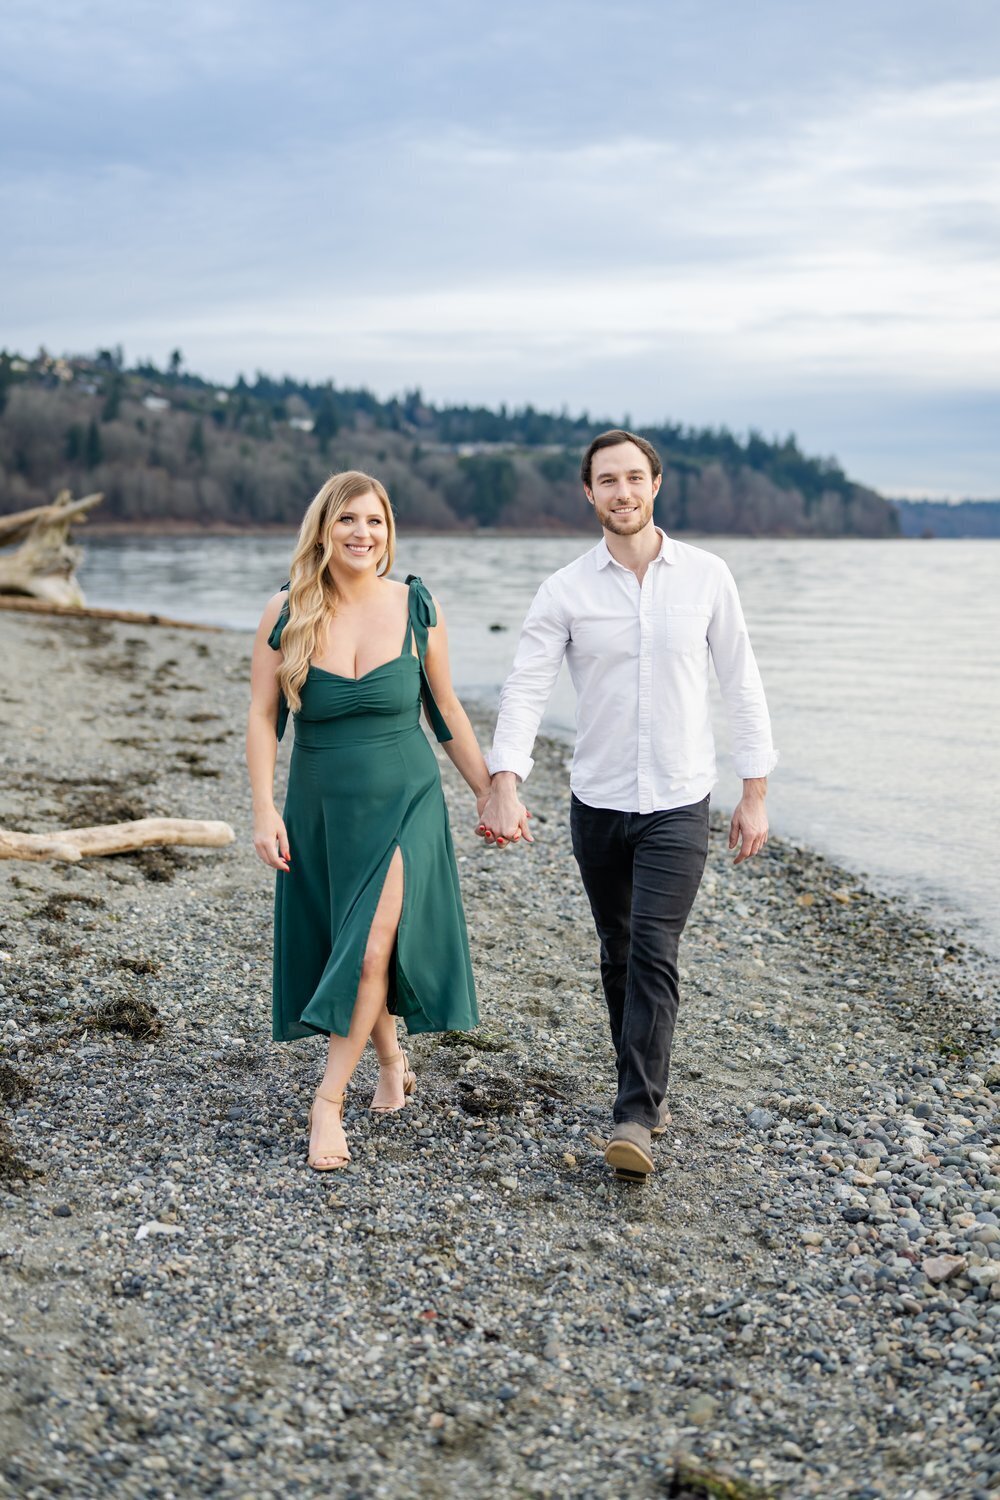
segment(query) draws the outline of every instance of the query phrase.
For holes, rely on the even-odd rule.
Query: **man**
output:
[[[627,431],[614,429],[592,440],[580,467],[585,493],[604,531],[600,544],[543,582],[526,617],[511,673],[504,684],[489,766],[493,783],[477,831],[500,846],[530,836],[517,788],[533,766],[530,754],[544,707],[565,656],[577,694],[577,734],[571,778],[571,839],[600,940],[601,970],[618,1067],[614,1128],[604,1156],[618,1175],[641,1180],[652,1170],[651,1136],[663,1132],[670,1120],[665,1097],[678,999],[678,944],[702,877],[708,847],[709,794],[717,778],[709,699],[709,657],[714,664],[731,725],[736,770],[743,779],[743,796],[731,819],[729,843],[738,864],[757,854],[767,840],[766,778],[777,761],[762,687],[732,575],[716,555],[669,538],[653,524],[653,504],[662,480],[662,463],[651,443]]]

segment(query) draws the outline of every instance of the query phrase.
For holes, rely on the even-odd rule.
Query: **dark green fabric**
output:
[[[428,630],[436,621],[432,598],[419,579],[410,577],[407,633],[401,655],[354,680],[311,666],[301,691],[301,709],[293,715],[295,730],[284,813],[292,867],[276,876],[273,981],[273,1036],[278,1042],[316,1033],[347,1035],[371,924],[394,850],[401,849],[404,869],[403,907],[390,983],[390,1004],[412,1032],[470,1029],[479,1022],[456,863],[437,761],[420,725],[421,697],[438,739],[452,738],[429,689],[424,666]],[[277,651],[288,612],[285,605],[269,639]]]

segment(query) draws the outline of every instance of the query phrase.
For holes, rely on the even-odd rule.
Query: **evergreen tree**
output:
[[[88,468],[93,469],[102,461],[103,454],[100,433],[96,422],[92,417],[87,430],[85,461]]]
[[[65,440],[64,451],[67,462],[74,464],[80,462],[83,457],[85,449],[85,438],[84,431],[80,424],[73,423],[67,431]]]
[[[460,512],[473,518],[478,524],[486,526],[493,525],[502,509],[515,498],[517,491],[517,475],[513,464],[508,457],[465,457],[458,462],[463,481],[462,490],[452,498],[452,503]]]
[[[116,372],[112,377],[108,385],[106,398],[101,416],[102,423],[107,423],[115,420],[119,416],[121,399],[124,383],[120,374]]]
[[[206,449],[202,419],[198,419],[193,425],[188,439],[187,450],[188,457],[200,463],[204,461]]]
[[[316,410],[313,429],[320,452],[325,455],[329,447],[330,441],[337,435],[340,425],[331,386],[327,386],[323,392]]]

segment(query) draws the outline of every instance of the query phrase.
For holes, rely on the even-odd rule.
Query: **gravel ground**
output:
[[[241,753],[249,642],[244,636],[4,615],[0,627],[7,718],[0,743],[0,824],[35,830],[155,813],[228,818],[238,838],[226,851],[150,852],[67,865],[3,862],[0,934],[0,1492],[22,1496],[622,1497],[807,1496],[921,1500],[1000,1493],[997,1410],[1000,1321],[1000,1020],[990,963],[916,909],[882,898],[814,853],[775,839],[753,866],[732,870],[718,820],[708,870],[682,949],[684,989],[670,1094],[675,1126],[656,1146],[657,1170],[643,1188],[614,1182],[601,1160],[614,1085],[594,935],[569,848],[566,749],[543,743],[529,788],[538,842],[532,849],[488,850],[472,835],[472,806],[449,766],[446,772],[483,1015],[477,1033],[415,1039],[416,1101],[397,1117],[368,1118],[373,1059],[364,1060],[348,1103],[351,1167],[322,1177],[304,1168],[306,1110],[322,1059],[319,1039],[278,1046],[269,1041],[271,879],[253,856]]]

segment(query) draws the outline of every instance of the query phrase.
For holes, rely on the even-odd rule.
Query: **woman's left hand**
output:
[[[479,820],[476,831],[488,844],[495,841],[498,849],[523,840],[529,843],[534,842],[528,824],[531,814],[515,795],[513,801],[504,797],[502,792],[498,797],[496,787],[491,787],[490,791],[477,797],[476,802]]]

